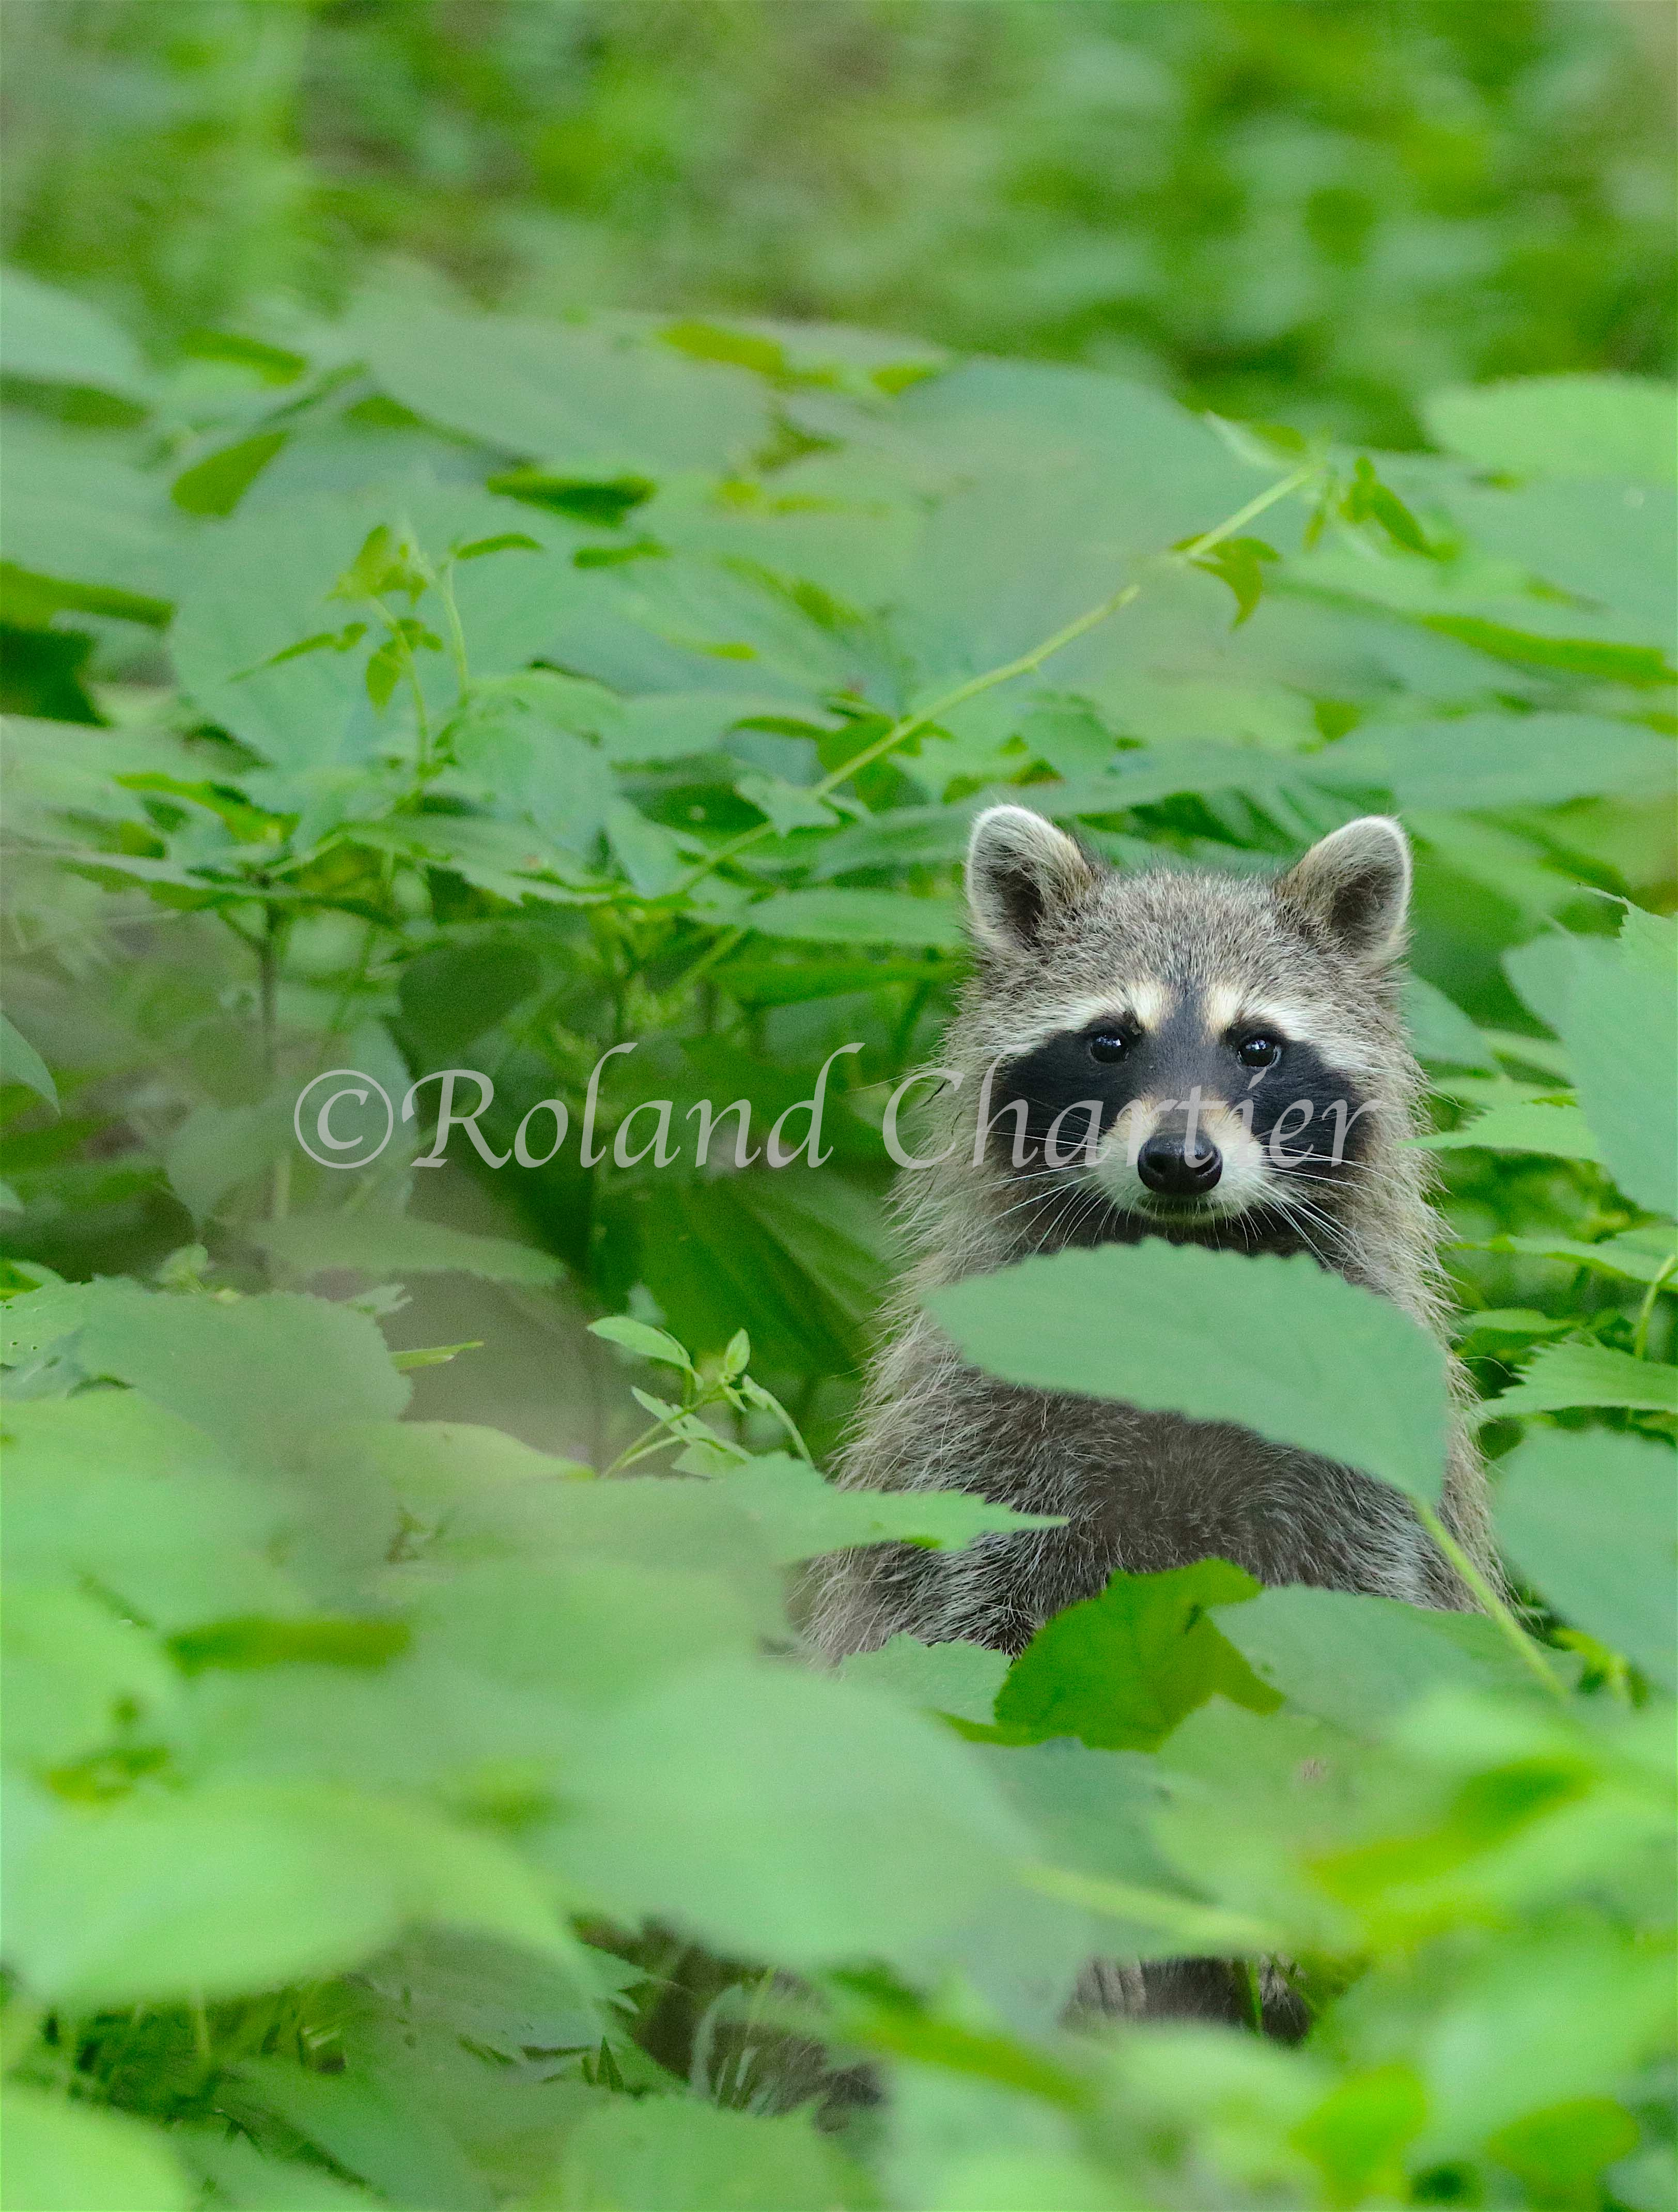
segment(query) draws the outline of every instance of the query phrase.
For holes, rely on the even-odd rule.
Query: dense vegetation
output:
[[[1369,455],[1201,421],[1147,387],[1084,369],[958,361],[857,332],[632,317],[496,321],[389,289],[293,349],[228,331],[159,369],[84,302],[15,274],[5,310],[8,915],[8,2201],[21,2207],[351,2206],[1120,2208],[1465,2203],[1657,2208],[1671,2201],[1674,1240],[1669,394],[1627,380],[1541,380],[1427,398],[1433,453]],[[1414,1029],[1437,1103],[1464,1352],[1480,1389],[1517,1604],[1472,1618],[1251,1583],[1220,1563],[1113,1583],[1018,1660],[905,1639],[824,1677],[799,1643],[800,1563],[857,1542],[973,1542],[1010,1516],[973,1498],[841,1496],[823,1482],[885,1274],[884,1100],[933,1047],[960,962],[957,862],[974,810],[1002,789],[1070,823],[1120,863],[1268,869],[1371,805],[1401,810],[1419,849]],[[980,1362],[1215,1415],[1207,1329],[1250,1376],[1255,1420],[1436,1498],[1441,1363],[1401,1317],[1310,1268],[1141,1248],[965,1287],[945,1316]],[[423,1419],[425,1389],[495,1355],[426,1340],[409,1292],[462,1273],[491,1283],[485,1321],[592,1316],[614,1409],[566,1458],[483,1422]],[[1314,2020],[1297,2049],[1230,2029],[1079,2032],[1061,2014],[1085,1959],[1210,1954],[1284,1965]],[[435,1085],[369,1168],[337,1174],[299,1149],[293,1102],[322,1073],[359,1068],[399,1101],[416,1077],[470,1066],[495,1101],[426,1176]],[[824,1165],[696,1166],[690,1105],[748,1100],[757,1139],[832,1063]],[[599,1080],[596,1165],[578,1149],[591,1069]]]
[[[1584,368],[1669,374],[1673,365],[1672,19],[1657,0],[20,0],[7,9],[6,256],[100,299],[149,338],[175,341],[195,327],[341,307],[368,274],[395,258],[445,270],[482,302],[540,313],[603,307],[836,319],[964,347],[1077,361],[1153,380],[1201,406],[1403,446],[1420,442],[1417,398],[1446,382]]]

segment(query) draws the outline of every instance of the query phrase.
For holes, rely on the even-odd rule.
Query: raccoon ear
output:
[[[1031,950],[1055,920],[1068,910],[1094,885],[1095,872],[1077,843],[1043,817],[1020,806],[1004,805],[988,809],[976,818],[971,834],[966,870],[967,900],[976,933],[984,948],[1007,955]]]
[[[1412,869],[1408,841],[1400,823],[1388,817],[1370,816],[1353,821],[1316,843],[1276,884],[1277,899],[1327,933],[1341,949],[1360,961],[1379,962],[1393,956],[1401,947],[1410,893]]]

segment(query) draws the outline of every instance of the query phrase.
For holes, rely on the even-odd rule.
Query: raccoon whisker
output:
[[[1331,1246],[1339,1246],[1344,1241],[1341,1226],[1312,1201],[1301,1194],[1277,1200],[1277,1209],[1292,1224],[1299,1230],[1309,1247],[1319,1260],[1326,1260],[1328,1255],[1321,1249],[1310,1234],[1308,1224],[1314,1224],[1322,1231]]]

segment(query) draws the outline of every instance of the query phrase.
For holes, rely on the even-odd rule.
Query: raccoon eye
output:
[[[1282,1047],[1280,1042],[1268,1034],[1261,1033],[1242,1039],[1236,1047],[1237,1056],[1243,1066],[1254,1070],[1268,1069],[1277,1064],[1282,1054]]]
[[[1087,1041],[1089,1053],[1095,1061],[1105,1064],[1121,1060],[1128,1051],[1132,1040],[1128,1035],[1118,1030],[1103,1030],[1091,1036]]]

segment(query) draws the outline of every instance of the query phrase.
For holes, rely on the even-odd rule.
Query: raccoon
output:
[[[1301,1583],[1462,1609],[1473,1601],[1398,1492],[1359,1472],[1231,1425],[1008,1384],[970,1367],[920,1305],[926,1290],[1037,1254],[1156,1237],[1248,1253],[1306,1254],[1442,1334],[1438,1236],[1424,1156],[1403,1141],[1418,1130],[1422,1081],[1401,1029],[1397,991],[1411,876],[1408,842],[1396,821],[1368,816],[1326,836],[1278,880],[1167,871],[1121,874],[1026,808],[1002,805],[976,820],[966,867],[975,970],[949,1033],[925,1165],[904,1172],[898,1200],[917,1261],[899,1287],[840,1481],[873,1488],[964,1487],[1024,1510],[1067,1516],[1064,1528],[984,1540],[956,1554],[900,1546],[843,1556],[815,1593],[811,1634],[830,1657],[874,1648],[901,1630],[928,1641],[967,1638],[1015,1654],[1054,1613],[1100,1591],[1114,1570],[1157,1571],[1220,1555],[1269,1584]],[[1455,1370],[1456,1401],[1442,1516],[1468,1553],[1492,1571],[1481,1474]]]

